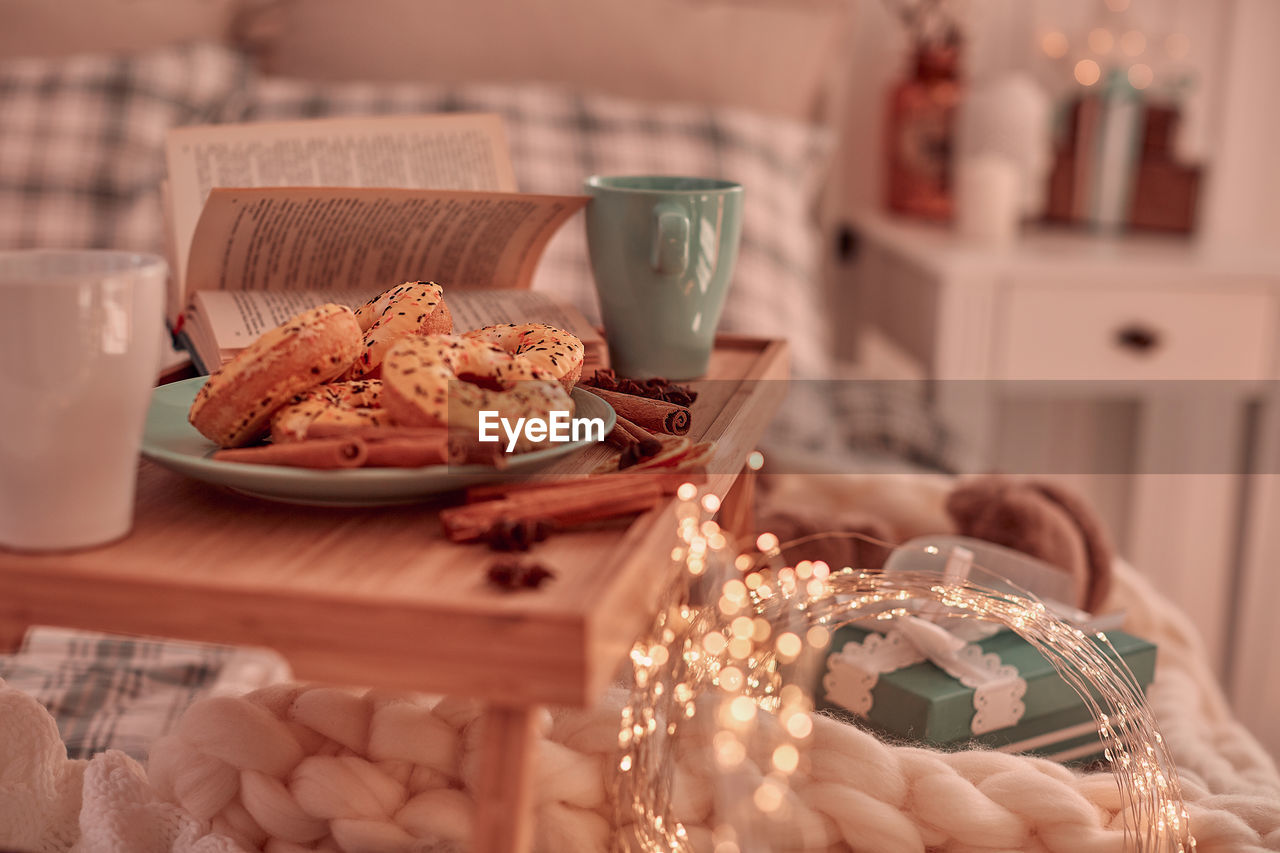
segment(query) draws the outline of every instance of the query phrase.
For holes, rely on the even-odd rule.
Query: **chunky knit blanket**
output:
[[[466,849],[474,803],[478,707],[469,701],[281,683],[240,697],[216,697],[193,704],[173,732],[154,743],[146,770],[122,753],[109,752],[85,761],[68,761],[51,717],[27,695],[0,686],[0,849],[107,853],[222,853],[226,851],[450,851]],[[1042,759],[984,751],[950,753],[885,744],[866,731],[816,716],[808,760],[791,780],[792,821],[769,842],[777,851],[1119,851],[1127,848],[1119,790],[1109,772],[1081,773]],[[1200,851],[1280,850],[1280,777],[1272,760],[1235,720],[1211,673],[1199,636],[1188,620],[1130,567],[1120,563],[1110,605],[1128,609],[1127,628],[1160,644],[1160,663],[1148,696],[1181,775],[1182,789]],[[547,713],[542,721],[535,786],[536,850],[551,853],[608,851],[613,827],[612,776],[623,691],[618,688],[592,710]],[[685,823],[696,850],[711,850],[710,831],[722,806],[705,746],[690,733],[676,740],[675,816]]]

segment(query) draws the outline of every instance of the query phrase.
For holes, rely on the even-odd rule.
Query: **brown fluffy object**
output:
[[[1076,599],[1072,604],[1091,612],[1097,612],[1110,589],[1113,550],[1104,526],[1086,502],[1070,491],[1050,483],[999,476],[987,476],[966,481],[955,488],[947,500],[947,510],[957,525],[957,533],[1015,549],[1069,572],[1075,580]]]

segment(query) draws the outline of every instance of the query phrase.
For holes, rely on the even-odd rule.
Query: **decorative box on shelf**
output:
[[[1086,761],[1101,755],[1103,747],[1094,718],[1086,703],[1035,647],[1007,628],[964,644],[957,654],[958,662],[972,674],[961,681],[927,658],[905,632],[892,627],[884,635],[848,625],[835,633],[815,697],[818,709],[839,717],[857,716],[860,725],[892,738],[906,739],[934,747],[983,746],[1007,752],[1032,753],[1061,761]],[[1154,677],[1156,648],[1152,643],[1119,630],[1105,633],[1111,645],[1094,640],[1099,650],[1113,660],[1119,654],[1145,692]]]

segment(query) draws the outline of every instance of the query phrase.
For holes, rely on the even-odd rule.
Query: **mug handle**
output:
[[[690,223],[688,215],[678,205],[664,204],[655,208],[655,237],[650,259],[653,269],[663,275],[681,275],[688,266],[689,249]]]

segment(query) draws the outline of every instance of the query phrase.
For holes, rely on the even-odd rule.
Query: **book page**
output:
[[[179,127],[169,131],[165,147],[169,185],[167,204],[172,238],[175,291],[171,298],[170,319],[186,302],[189,253],[202,208],[212,187],[326,186],[422,188],[514,192],[517,188],[501,117],[495,114],[448,113],[442,114],[313,119],[309,120]]]
[[[202,290],[292,290],[326,288],[382,291],[405,281],[430,280],[454,290],[469,288],[528,288],[541,253],[557,228],[588,201],[585,196],[557,196],[513,193],[355,188],[288,188],[214,189],[209,194],[191,249],[188,294]]]
[[[197,293],[193,298],[193,311],[202,317],[204,325],[212,332],[218,348],[225,352],[245,348],[265,332],[282,324],[299,313],[326,303],[344,304],[354,310],[382,291],[356,291],[344,289],[320,289],[270,292],[256,291],[208,291]]]

